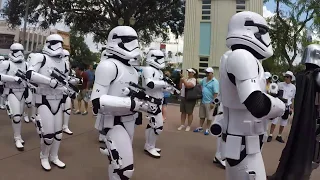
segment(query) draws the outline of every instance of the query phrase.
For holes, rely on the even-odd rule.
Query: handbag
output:
[[[186,100],[195,100],[202,99],[202,88],[200,84],[196,84],[193,88],[190,89],[186,89]]]

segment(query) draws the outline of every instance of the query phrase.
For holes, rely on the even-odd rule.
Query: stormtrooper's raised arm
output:
[[[29,59],[29,65],[28,69],[26,73],[26,78],[30,80],[30,82],[36,83],[49,85],[51,87],[57,87],[58,84],[57,81],[39,73],[38,72],[45,62],[45,57],[43,54],[37,53],[32,53],[28,59]]]
[[[157,80],[153,78],[154,71],[152,67],[144,67],[142,73],[142,78],[144,78],[145,82],[147,87],[151,89],[157,89],[167,87],[168,85],[165,81],[161,80]]]
[[[0,61],[0,81],[5,82],[16,82],[20,83],[22,82],[19,77],[16,76],[6,75],[7,70],[10,68],[10,61]]]
[[[243,103],[251,114],[257,118],[275,118],[280,116],[284,114],[285,109],[285,105],[279,98],[275,98],[262,91],[260,87],[260,82],[258,79],[259,71],[264,70],[259,68],[257,61],[253,55],[249,52],[242,49],[238,49],[231,53],[227,60],[227,70],[230,80],[236,85],[239,98],[241,103]]]

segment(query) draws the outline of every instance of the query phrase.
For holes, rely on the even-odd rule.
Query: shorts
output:
[[[193,111],[196,104],[197,100],[194,100],[188,101],[183,97],[181,97],[180,106],[180,112],[183,113],[189,114],[193,114]]]
[[[80,101],[84,99],[86,95],[87,91],[88,90],[80,90],[80,91],[77,96],[77,100]]]
[[[163,104],[161,105],[167,105],[168,103],[168,99],[169,98],[165,97],[163,99]]]
[[[278,124],[279,119],[281,120],[280,125],[281,126],[287,126],[288,122],[288,118],[290,113],[289,108],[289,106],[287,106],[284,114],[282,117],[279,117],[272,120],[272,124],[276,125],[277,124]]]
[[[200,119],[204,119],[207,118],[205,119],[210,120],[214,119],[212,117],[214,109],[211,109],[210,104],[205,104],[201,103],[199,109],[199,115]]]

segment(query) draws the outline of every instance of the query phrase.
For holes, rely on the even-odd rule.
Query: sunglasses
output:
[[[283,76],[286,78],[291,78],[291,76]]]

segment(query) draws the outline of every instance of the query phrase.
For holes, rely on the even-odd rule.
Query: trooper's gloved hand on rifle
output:
[[[277,84],[275,83],[271,83],[270,86],[269,94],[274,97],[277,97],[278,98],[285,103],[287,103],[287,99],[284,99],[283,96],[283,90],[279,90],[279,88]]]

